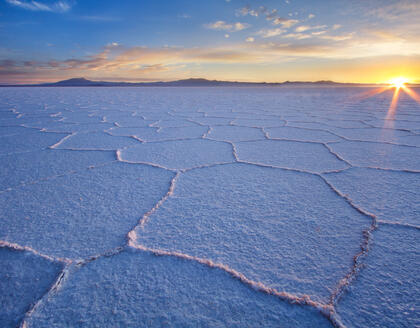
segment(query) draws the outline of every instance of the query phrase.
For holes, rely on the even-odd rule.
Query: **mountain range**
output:
[[[290,81],[273,83],[265,82],[245,82],[210,80],[199,78],[194,78],[165,82],[162,81],[158,82],[120,82],[98,81],[94,81],[83,78],[72,78],[65,80],[51,83],[15,85],[0,85],[4,87],[86,87],[179,87],[198,87],[239,86],[307,86],[305,87],[317,86],[379,86],[376,84],[342,83],[330,81],[302,82],[303,81]]]

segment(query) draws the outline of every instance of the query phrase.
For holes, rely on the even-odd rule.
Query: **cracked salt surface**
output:
[[[181,175],[176,184],[173,195],[156,211],[151,215],[145,228],[136,230],[138,243],[151,248],[179,252],[225,264],[255,281],[259,281],[267,286],[301,295],[308,294],[316,300],[326,302],[333,288],[347,272],[359,247],[361,231],[370,225],[370,220],[358,212],[332,191],[321,178],[307,174],[243,164],[231,164],[193,170]],[[176,239],[166,238],[177,235]],[[340,208],[340,213],[336,213],[336,208]]]
[[[317,173],[344,169],[350,167],[347,163],[339,158],[334,154],[323,144],[314,141],[308,142],[277,140],[264,140],[260,141],[240,142],[236,143],[237,154],[239,159],[247,162],[263,164],[276,167],[287,168]]]
[[[420,280],[420,248],[418,238],[418,230],[405,227],[383,225],[377,229],[372,241],[371,249],[364,260],[365,268],[361,270],[360,276],[349,289],[348,294],[344,295],[342,301],[338,305],[337,311],[344,324],[350,327],[420,327],[420,318],[419,314],[420,306],[418,296],[420,292],[419,288]]]
[[[324,142],[330,142],[343,140],[341,138],[327,131],[306,130],[297,128],[289,127],[276,127],[274,128],[266,128],[265,130],[270,138],[275,139],[293,140],[304,141],[311,141],[323,143]]]
[[[115,150],[138,144],[134,139],[126,137],[112,136],[104,132],[80,132],[67,136],[61,140],[57,143],[51,146],[50,148],[59,149],[82,150]]]
[[[47,292],[56,279],[63,268],[63,264],[50,261],[44,258],[37,256],[26,251],[6,247],[0,243],[0,304],[0,327],[14,327],[18,326],[22,319],[24,314],[31,309],[31,304],[33,304]]]
[[[392,223],[395,222],[420,226],[419,218],[420,208],[420,174],[405,172],[380,170],[376,169],[360,168],[354,168],[340,173],[333,173],[325,175],[326,179],[342,192],[346,194],[360,207],[371,213],[375,213],[378,219]]]
[[[142,128],[113,128],[108,131],[111,135],[120,136],[134,136],[141,140],[146,142],[174,140],[194,138],[200,138],[207,132],[208,128],[200,126],[191,126],[193,127],[160,128],[156,127]]]
[[[162,167],[169,169],[185,169],[220,163],[226,163],[235,161],[232,152],[232,146],[227,143],[217,141],[201,139],[192,140],[180,140],[140,144],[137,146],[128,148],[121,151],[120,160],[132,163],[147,163]]]
[[[207,138],[223,141],[227,141],[234,142],[238,141],[257,140],[261,140],[265,139],[265,135],[262,129],[251,127],[227,126],[216,126],[211,128],[207,134]]]
[[[330,146],[334,152],[345,158],[354,166],[380,168],[384,169],[405,170],[409,171],[420,172],[420,147],[416,147],[390,144],[382,142],[342,141],[344,142],[332,143]]]
[[[418,205],[420,201],[419,105],[403,94],[392,121],[386,116],[393,93],[388,91],[368,99],[363,95],[372,89],[354,88],[0,88],[0,260],[0,325],[5,327],[122,326],[139,326],[360,327],[370,326],[387,327],[420,325],[418,306],[419,288]]]
[[[64,138],[68,136],[68,134],[58,133],[53,133],[39,132],[32,129],[29,129],[27,133],[22,134],[18,134],[0,137],[0,155],[5,155],[23,152],[33,151],[45,149],[51,145],[58,142]]]
[[[109,164],[88,169],[27,185],[17,187],[8,192],[0,193],[0,239],[29,246],[44,253],[59,257],[80,258],[98,254],[124,244],[126,234],[137,222],[140,215],[151,208],[160,199],[161,194],[165,192],[172,177],[173,173],[148,166],[114,162]]]
[[[58,151],[50,149],[34,151],[1,156],[0,157],[2,164],[0,175],[0,192],[20,185],[34,183],[38,181],[55,177],[84,169],[106,163],[111,162],[116,160],[115,152],[111,151],[80,151],[62,150]]]
[[[59,292],[48,300],[28,321],[27,327],[61,327],[65,326],[136,327],[188,326],[193,327],[258,327],[277,326],[279,322],[288,327],[332,327],[328,320],[310,308],[304,308],[279,302],[275,297],[260,293],[247,287],[220,270],[212,269],[198,263],[170,257],[157,257],[151,254],[135,251],[126,251],[112,257],[99,259],[79,268],[74,268]]]

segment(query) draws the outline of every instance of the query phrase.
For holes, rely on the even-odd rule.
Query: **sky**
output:
[[[420,82],[420,0],[332,0],[252,0],[126,0],[122,1],[92,0],[0,0],[0,83],[29,83],[50,82],[76,77],[98,80],[139,82],[144,81],[166,81],[190,78],[202,78],[235,81],[275,82],[331,80],[341,82],[382,83],[401,75],[413,82]]]

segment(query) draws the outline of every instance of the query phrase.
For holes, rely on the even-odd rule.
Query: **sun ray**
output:
[[[392,88],[392,86],[385,86],[387,87],[375,88],[375,89],[364,92],[356,97],[355,96],[355,100],[359,100],[359,101],[375,96],[380,94]]]
[[[418,103],[420,104],[420,97],[415,91],[408,87],[403,87],[403,90],[413,99]]]
[[[396,87],[394,92],[392,100],[386,115],[385,120],[384,128],[392,128],[394,124],[394,119],[396,110],[398,103],[401,87]]]

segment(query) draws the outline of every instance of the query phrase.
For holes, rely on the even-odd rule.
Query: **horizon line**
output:
[[[286,80],[274,82],[262,81],[249,81],[227,80],[209,79],[201,77],[191,77],[182,79],[170,80],[135,81],[125,80],[112,80],[110,81],[105,79],[95,80],[90,80],[89,78],[81,77],[73,77],[53,82],[18,83],[0,83],[0,87],[9,86],[51,86],[58,83],[64,82],[68,82],[73,80],[77,80],[95,83],[106,83],[110,84],[115,83],[120,83],[136,85],[142,85],[164,83],[172,83],[186,81],[198,81],[218,83],[226,83],[249,84],[277,84],[297,83],[329,84],[345,84],[368,85],[390,85],[393,83],[385,82],[339,82],[332,80],[314,80],[310,81],[306,80]],[[420,85],[420,80],[416,81],[407,82],[406,85]]]

